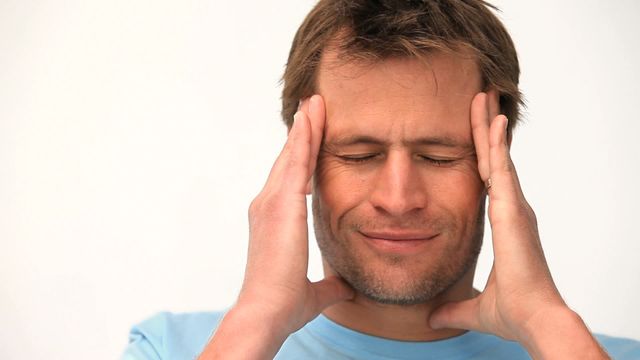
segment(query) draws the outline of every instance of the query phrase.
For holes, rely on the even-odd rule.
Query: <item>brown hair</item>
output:
[[[285,123],[290,127],[299,101],[316,93],[316,78],[322,53],[328,46],[336,44],[341,58],[352,60],[379,61],[387,58],[400,56],[419,57],[433,51],[445,51],[463,55],[467,49],[474,56],[482,76],[484,90],[494,88],[499,92],[501,112],[509,118],[509,133],[520,119],[520,107],[524,105],[518,86],[520,70],[516,51],[511,38],[503,25],[490,9],[498,9],[482,0],[321,0],[307,16],[295,35],[283,77],[282,116]]]

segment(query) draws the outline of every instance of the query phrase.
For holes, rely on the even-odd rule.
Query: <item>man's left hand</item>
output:
[[[481,179],[486,183],[489,200],[488,215],[491,224],[494,262],[484,291],[474,298],[458,302],[444,304],[431,315],[429,322],[433,328],[453,328],[466,329],[495,334],[503,338],[520,342],[534,358],[565,358],[561,353],[577,359],[582,353],[590,358],[606,358],[606,354],[601,349],[578,315],[567,307],[554,283],[547,264],[540,241],[535,214],[524,197],[510,153],[510,141],[507,130],[508,120],[504,115],[500,115],[497,94],[493,91],[477,94],[472,101],[471,112],[471,125],[478,161],[478,169]]]

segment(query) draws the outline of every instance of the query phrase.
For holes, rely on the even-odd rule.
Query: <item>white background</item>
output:
[[[260,189],[286,135],[280,119],[279,81],[294,32],[315,1],[172,1],[0,0],[0,359],[114,359],[125,348],[129,326],[159,311],[219,310],[232,304],[241,283],[247,244],[247,206]],[[496,2],[519,50],[522,68],[522,87],[528,101],[527,121],[515,134],[513,153],[527,197],[538,214],[541,235],[555,280],[568,303],[579,312],[594,331],[640,339],[640,261],[639,211],[640,155],[638,113],[640,86],[639,3],[633,0],[507,1]],[[477,286],[482,288],[492,260],[489,234],[479,264]],[[321,275],[318,251],[312,247],[310,277],[317,280]]]

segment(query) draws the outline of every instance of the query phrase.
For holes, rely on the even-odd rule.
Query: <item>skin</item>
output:
[[[450,301],[466,299],[473,295],[472,280],[483,232],[485,188],[478,171],[469,118],[471,100],[481,89],[481,79],[473,61],[439,55],[429,56],[428,65],[416,59],[391,59],[374,65],[340,64],[332,51],[323,57],[318,79],[318,89],[325,102],[327,111],[323,142],[320,150],[315,177],[313,208],[316,237],[323,254],[325,273],[341,275],[357,290],[355,299],[328,308],[323,314],[347,327],[378,336],[402,340],[433,340],[460,334],[448,329],[434,332],[424,320],[435,306]],[[409,253],[385,252],[370,246],[364,234],[372,232],[400,231],[435,236],[418,249]],[[344,139],[355,139],[347,144]]]
[[[250,238],[245,280],[237,301],[224,318],[199,359],[272,359],[286,338],[322,312],[336,322],[373,335],[406,340],[434,340],[458,335],[465,330],[481,331],[519,342],[534,359],[608,359],[579,316],[566,306],[553,282],[540,244],[535,216],[524,198],[509,151],[505,117],[500,115],[495,92],[481,92],[478,72],[472,63],[452,55],[432,55],[429,68],[415,59],[390,59],[368,66],[331,63],[331,54],[325,54],[320,70],[319,93],[302,103],[284,146],[264,187],[249,208]],[[486,286],[482,293],[472,290],[475,253],[481,227],[478,220],[486,196],[495,262]],[[324,257],[325,279],[315,283],[308,281],[307,196],[313,187],[317,237]],[[408,229],[430,237],[415,248],[368,246],[361,233],[390,230]],[[369,135],[384,141],[348,149],[330,144],[344,134]],[[435,137],[455,139],[457,144],[473,145],[456,148],[412,143],[414,137]],[[340,158],[347,152],[374,153],[375,157],[357,165]],[[441,167],[421,156],[456,158],[455,162]],[[359,281],[348,264],[354,259],[364,275]],[[374,285],[376,294],[364,295],[364,287]],[[440,286],[422,284],[436,278]],[[491,178],[492,187],[487,192],[483,185]],[[403,297],[404,305],[389,304]]]

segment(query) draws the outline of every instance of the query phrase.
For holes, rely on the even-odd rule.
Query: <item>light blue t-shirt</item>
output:
[[[526,351],[518,343],[504,340],[496,336],[470,331],[462,335],[448,339],[428,342],[408,342],[391,340],[368,335],[346,328],[332,321],[322,314],[299,330],[290,335],[274,359],[364,359],[368,360],[411,359],[515,359],[530,359]],[[139,359],[196,359],[207,343],[223,316],[223,311],[179,314],[161,313],[133,327],[129,337],[129,344],[123,355],[122,360]],[[640,342],[634,340],[597,335],[598,340],[614,359],[640,359]]]

